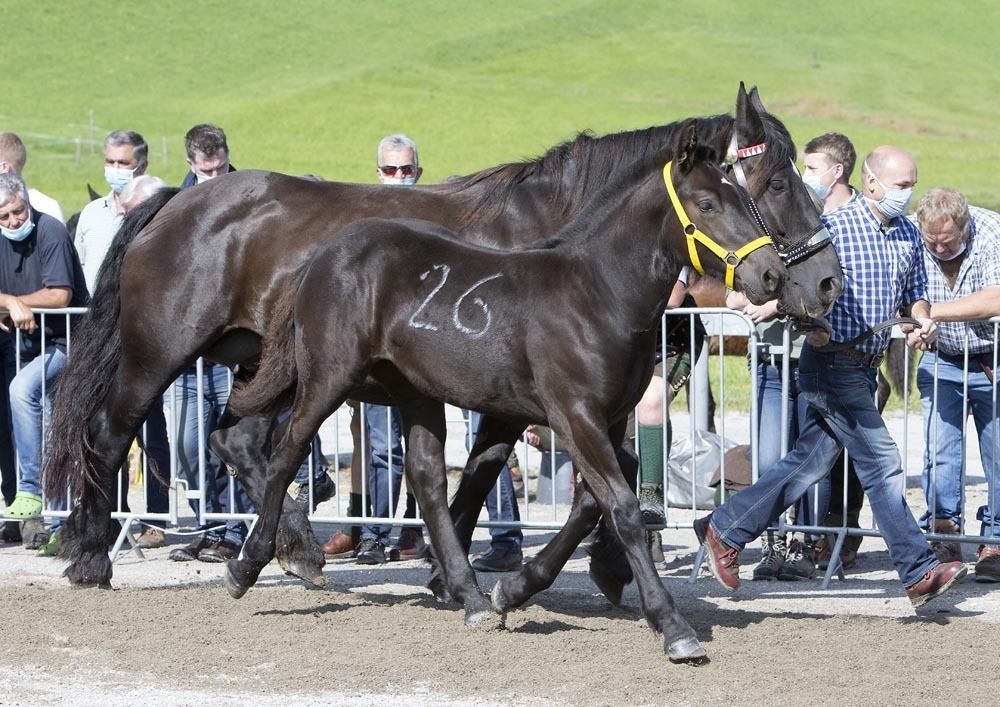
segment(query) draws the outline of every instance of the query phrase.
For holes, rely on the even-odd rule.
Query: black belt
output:
[[[856,361],[869,368],[875,369],[879,368],[884,358],[884,353],[871,353],[863,352],[854,348],[844,348],[831,352],[821,352],[827,355],[842,356],[849,358]]]

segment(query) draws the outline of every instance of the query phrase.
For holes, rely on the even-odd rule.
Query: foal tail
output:
[[[264,338],[258,369],[252,378],[247,381],[236,381],[228,401],[228,408],[240,417],[260,414],[291,394],[297,381],[298,372],[295,357],[295,336],[294,313],[299,277],[294,277],[290,286],[284,289],[273,309]]]
[[[64,369],[57,378],[43,470],[46,493],[53,497],[61,495],[70,484],[75,495],[85,487],[100,488],[100,470],[95,466],[96,458],[89,437],[89,424],[104,402],[116,376],[121,356],[120,316],[121,294],[121,273],[126,252],[137,235],[180,189],[160,189],[127,217],[115,236],[100,269],[96,288],[90,301],[90,310],[72,332],[72,348]]]

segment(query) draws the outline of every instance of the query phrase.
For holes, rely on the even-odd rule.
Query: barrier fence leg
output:
[[[694,559],[694,564],[690,575],[688,579],[688,583],[695,583],[699,575],[704,559],[704,547],[700,545],[699,546]]]
[[[129,516],[121,522],[121,530],[117,537],[114,545],[109,554],[112,563],[115,562],[126,540],[128,541],[132,552],[140,559],[145,559],[145,557],[131,533],[131,526],[137,520],[135,516]]]
[[[846,579],[840,559],[840,554],[847,537],[847,528],[842,528],[835,533],[837,538],[833,546],[830,561],[827,568],[821,588],[825,590],[829,588],[834,573],[835,571],[838,577],[842,581]],[[834,534],[828,534],[828,543]]]

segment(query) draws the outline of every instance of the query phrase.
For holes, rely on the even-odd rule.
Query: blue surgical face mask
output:
[[[0,231],[4,237],[12,241],[17,242],[23,241],[29,237],[33,231],[35,224],[29,217],[18,229],[9,229],[4,227],[0,227]]]
[[[912,195],[912,188],[904,189],[888,188],[883,184],[865,162],[863,167],[873,176],[875,180],[883,189],[885,193],[883,197],[875,202],[876,207],[880,213],[888,219],[896,218],[906,214]]]
[[[105,179],[112,190],[116,193],[120,193],[129,182],[133,179],[135,170],[131,169],[117,168],[105,166]]]
[[[410,177],[385,177],[382,184],[388,185],[407,186],[416,184],[416,178],[412,176]]]
[[[802,181],[815,192],[820,201],[824,201],[829,195],[832,189],[833,184],[826,186],[822,185],[821,181],[822,177],[829,173],[837,165],[834,165],[820,175],[810,174],[802,174]]]

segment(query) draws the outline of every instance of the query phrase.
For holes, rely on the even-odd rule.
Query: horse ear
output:
[[[764,127],[757,108],[760,103],[759,97],[754,101],[756,94],[756,86],[748,97],[743,83],[741,82],[738,96],[735,128],[740,148],[758,144],[766,139]]]
[[[697,122],[694,120],[687,120],[682,126],[677,152],[678,156],[677,160],[678,164],[686,170],[690,168],[689,162],[693,159],[698,142],[697,129]]]
[[[97,200],[101,196],[93,189],[88,182],[87,187],[89,196],[91,201]]]
[[[758,89],[755,85],[751,90],[749,95],[750,101],[756,110],[758,114],[767,113],[767,111],[759,96]]]

